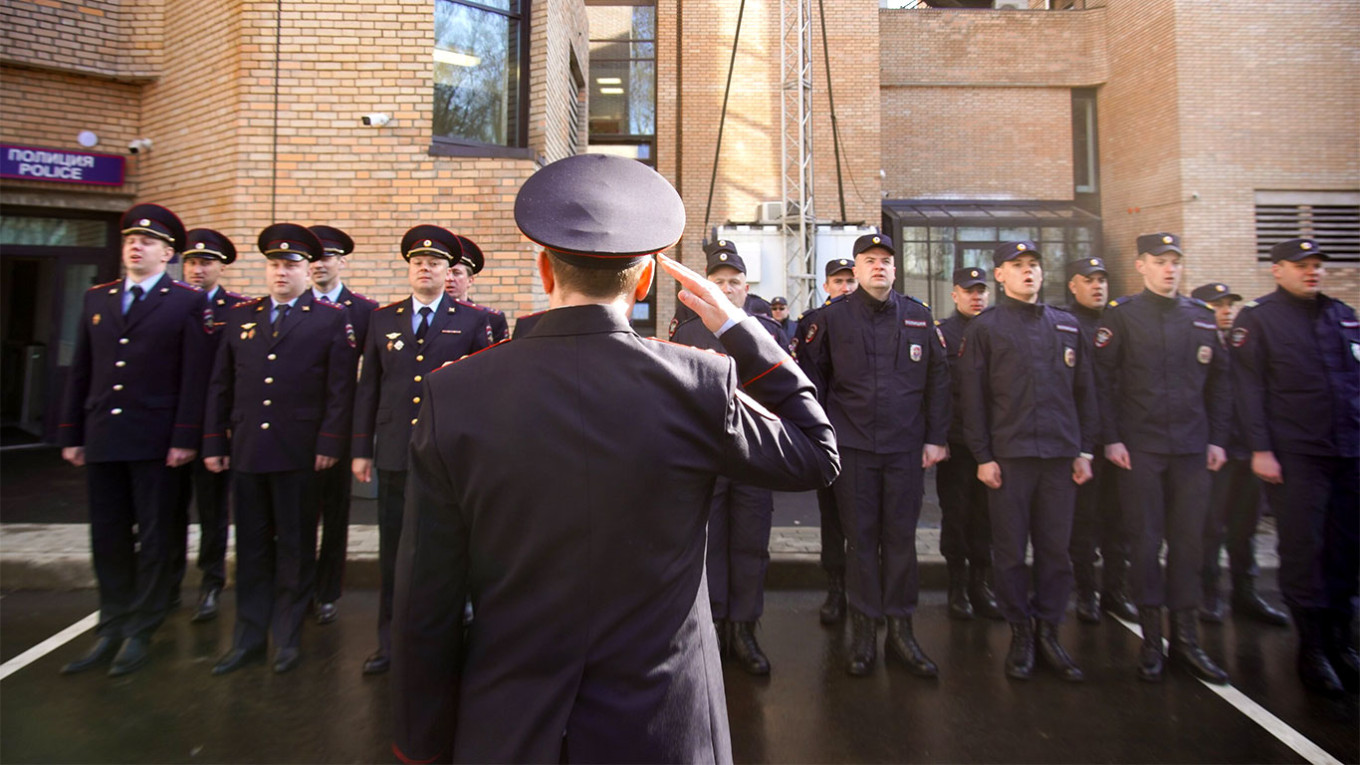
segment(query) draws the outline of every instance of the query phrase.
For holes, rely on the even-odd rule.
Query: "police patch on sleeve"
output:
[[[923,347],[919,344],[911,344],[909,349],[910,357],[913,362],[919,362],[923,356]]]
[[[1213,353],[1212,347],[1208,345],[1199,345],[1197,352],[1197,359],[1200,364],[1208,364],[1212,361]]]
[[[809,327],[805,334],[805,343],[811,343],[817,334],[818,330],[818,326],[814,321]]]
[[[1070,368],[1074,368],[1076,363],[1076,352],[1074,348],[1069,347],[1065,348],[1063,357],[1065,365]]]
[[[1245,345],[1249,336],[1249,332],[1247,328],[1243,327],[1235,327],[1230,334],[1230,342],[1233,347],[1239,348]]]
[[[216,325],[213,314],[212,309],[209,307],[204,309],[203,314],[203,328],[206,334],[212,335],[216,330]]]
[[[941,348],[947,348],[946,340],[942,332],[939,328],[937,322],[936,330],[936,334],[940,344]]]
[[[679,323],[678,317],[673,317],[669,325],[668,334],[668,338],[673,338]]]
[[[351,324],[347,323],[345,328],[347,344],[352,348],[357,348],[357,337],[354,329]]]
[[[1109,345],[1113,337],[1113,332],[1107,327],[1102,326],[1097,331],[1095,336],[1094,343],[1097,348],[1103,348]]]

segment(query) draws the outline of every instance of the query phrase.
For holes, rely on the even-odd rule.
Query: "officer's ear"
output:
[[[542,286],[545,294],[551,296],[555,288],[556,277],[546,250],[540,250],[537,255],[537,265]]]
[[[638,282],[633,292],[633,298],[635,302],[644,301],[649,293],[655,275],[656,261],[654,256],[649,256],[640,275]]]

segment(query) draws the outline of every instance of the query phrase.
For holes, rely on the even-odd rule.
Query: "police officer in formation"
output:
[[[220,594],[226,583],[225,556],[228,544],[230,515],[229,506],[230,471],[215,473],[209,470],[201,458],[192,465],[192,491],[186,491],[180,507],[175,534],[176,555],[174,561],[178,574],[174,580],[176,587],[182,580],[186,562],[188,519],[188,507],[191,500],[195,503],[199,520],[200,538],[197,565],[201,573],[200,593],[191,621],[204,623],[218,616]],[[200,228],[188,231],[186,249],[181,253],[185,282],[202,290],[211,316],[211,355],[215,357],[229,309],[248,298],[222,288],[220,281],[224,271],[236,258],[236,247],[226,235],[212,229]]]
[[[298,665],[301,626],[316,587],[316,513],[324,472],[348,453],[355,381],[357,336],[343,303],[316,299],[307,286],[308,264],[324,257],[323,242],[304,226],[280,222],[261,231],[257,244],[267,260],[268,295],[231,308],[209,384],[203,448],[210,471],[232,470],[237,560],[237,618],[231,648],[213,667],[213,674],[227,674],[264,658],[270,633],[275,644],[273,671],[284,674]]]
[[[989,291],[985,271],[977,266],[954,269],[951,296],[957,311],[937,324],[946,344],[950,371],[953,410],[949,434],[949,459],[938,464],[936,476],[939,501],[942,513],[940,547],[948,568],[948,613],[951,618],[965,620],[973,619],[975,612],[989,619],[1003,619],[990,584],[992,561],[990,524],[986,487],[977,478],[977,464],[964,438],[960,377],[957,365],[963,351],[965,330],[975,317],[987,308]]]
[[[845,587],[845,539],[833,488],[828,487],[816,490],[820,524],[820,564],[828,577],[827,596],[819,611],[819,618],[822,624],[837,624],[844,620],[846,606]],[[800,365],[810,375],[806,352],[802,350],[807,336],[807,330],[817,312],[834,301],[842,299],[858,287],[854,272],[854,261],[845,257],[829,260],[825,267],[825,280],[821,288],[828,295],[822,305],[811,309],[799,317],[792,340],[794,344],[793,352]]]
[[[63,459],[86,470],[89,493],[91,548],[99,589],[100,610],[95,644],[85,656],[64,666],[62,673],[80,672],[111,662],[110,676],[126,675],[150,660],[150,639],[171,608],[174,567],[175,520],[202,437],[204,392],[211,348],[211,325],[205,320],[203,295],[198,289],[171,279],[164,271],[177,249],[185,247],[185,228],[172,211],[150,203],[130,208],[121,219],[123,279],[93,287],[85,293],[58,431]]]
[[[1258,593],[1255,584],[1259,570],[1255,557],[1255,537],[1260,518],[1261,491],[1260,482],[1251,471],[1250,450],[1246,447],[1238,420],[1233,417],[1226,446],[1227,462],[1213,475],[1203,543],[1202,598],[1199,610],[1199,620],[1209,623],[1222,623],[1224,615],[1220,589],[1220,552],[1226,542],[1229,557],[1232,586],[1231,599],[1233,614],[1276,626],[1289,626],[1288,615],[1268,604]],[[1192,290],[1191,297],[1208,305],[1215,313],[1219,351],[1233,364],[1228,339],[1241,297],[1223,282],[1211,282]]]
[[[322,529],[316,564],[316,619],[319,624],[331,624],[338,616],[338,601],[341,596],[348,548],[348,532],[352,492],[349,467],[348,440],[343,440],[345,451],[335,464],[320,473],[317,513]],[[310,263],[312,282],[311,294],[316,301],[341,306],[354,330],[358,346],[363,347],[371,314],[378,306],[377,302],[352,291],[343,282],[342,277],[354,248],[354,242],[346,232],[329,225],[315,225],[308,228],[322,243],[322,255]]]
[[[853,248],[858,289],[842,300],[833,302],[813,316],[804,339],[806,366],[836,430],[844,471],[835,484],[836,499],[847,541],[847,589],[852,621],[852,646],[847,671],[855,677],[870,674],[877,657],[876,619],[887,618],[888,631],[885,652],[917,676],[934,677],[939,671],[915,640],[912,621],[920,589],[914,536],[923,498],[924,469],[946,458],[950,414],[950,384],[944,345],[927,305],[893,290],[896,252],[890,239],[880,233],[858,237]]]
[[[1088,624],[1099,624],[1103,610],[1128,621],[1138,622],[1138,609],[1128,596],[1127,577],[1129,562],[1129,547],[1124,531],[1114,466],[1104,457],[1102,444],[1097,440],[1094,454],[1092,479],[1078,487],[1076,509],[1069,551],[1073,564],[1076,595],[1075,612],[1079,621]],[[1072,299],[1065,308],[1075,316],[1082,331],[1082,342],[1088,351],[1094,351],[1094,338],[1109,297],[1108,273],[1102,258],[1086,257],[1071,262],[1066,266],[1067,288]],[[1098,597],[1095,567],[1097,560],[1102,560],[1102,573]]]
[[[1177,294],[1184,266],[1178,236],[1166,232],[1138,236],[1135,266],[1144,283],[1143,292],[1113,301],[1103,314],[1095,339],[1104,448],[1107,458],[1119,469],[1117,481],[1132,552],[1132,596],[1137,604],[1143,635],[1138,672],[1140,679],[1160,682],[1165,671],[1162,650],[1163,606],[1171,613],[1171,658],[1205,681],[1223,685],[1229,678],[1199,645],[1196,613],[1200,602],[1203,531],[1210,498],[1211,474],[1224,464],[1232,402],[1226,355],[1219,350],[1213,311],[1199,301]],[[1159,558],[1164,540],[1168,550],[1165,574]]]
[[[1088,349],[1082,342],[1079,328],[1072,314],[1039,302],[1043,277],[1041,255],[1033,241],[1003,243],[994,251],[995,278],[1001,291],[994,308],[973,319],[965,333],[963,355],[958,365],[965,440],[977,463],[977,478],[988,487],[996,587],[1000,607],[1013,632],[1004,672],[1012,678],[1027,679],[1032,675],[1036,654],[1065,681],[1082,681],[1085,676],[1058,641],[1058,629],[1064,618],[1072,583],[1072,564],[1068,553],[1077,487],[1090,479],[1098,411]],[[1033,545],[1033,580],[1026,563],[1026,545]]]
[[[475,310],[445,294],[445,273],[462,258],[462,238],[438,226],[422,224],[411,228],[401,240],[401,253],[406,262],[412,296],[378,309],[372,316],[369,335],[364,346],[354,410],[352,473],[359,482],[370,483],[376,466],[378,481],[378,514],[381,590],[378,620],[378,649],[363,664],[363,674],[385,673],[390,666],[392,603],[397,546],[401,536],[410,441],[420,404],[423,379],[438,367],[489,346],[488,312]]]
[[[1328,257],[1312,239],[1292,239],[1277,244],[1270,250],[1277,290],[1243,305],[1230,334],[1237,410],[1254,474],[1264,482],[1266,495],[1275,514],[1279,536],[1280,586],[1299,633],[1297,671],[1307,689],[1330,696],[1358,690],[1357,659],[1353,629],[1360,563],[1360,383],[1360,322],[1351,306],[1321,293]]]
[[[460,253],[458,260],[449,268],[445,276],[444,288],[448,295],[468,307],[487,313],[492,343],[505,340],[509,335],[507,320],[503,312],[497,309],[475,304],[471,298],[471,289],[477,275],[484,269],[485,257],[480,247],[471,239],[462,235],[455,235],[459,241]]]
[[[779,325],[786,335],[791,335],[794,328],[794,321],[790,316],[787,298],[780,296],[776,296],[770,300],[771,311],[770,315]]]
[[[764,580],[769,561],[769,545],[773,512],[773,495],[769,489],[720,476],[716,479],[710,503],[706,568],[711,608],[721,654],[734,658],[745,672],[755,675],[769,675],[770,665],[754,634],[755,625],[763,611]],[[708,280],[717,285],[733,306],[743,306],[749,289],[746,279],[746,266],[731,240],[718,240],[705,247]],[[674,342],[719,352],[723,351],[722,343],[697,316],[679,325],[672,338]],[[754,313],[753,317],[783,349],[789,347],[787,336],[774,318]]]

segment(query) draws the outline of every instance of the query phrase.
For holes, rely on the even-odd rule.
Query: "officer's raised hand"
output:
[[[696,272],[663,254],[658,255],[661,266],[680,283],[683,289],[679,294],[679,298],[683,304],[695,311],[707,329],[715,334],[728,322],[736,323],[748,317],[746,312],[729,301],[718,286]]]

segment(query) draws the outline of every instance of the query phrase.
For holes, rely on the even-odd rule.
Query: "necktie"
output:
[[[428,331],[430,323],[430,316],[433,310],[428,306],[424,306],[418,311],[422,318],[419,326],[416,332],[416,338],[419,343],[423,343],[425,337]]]
[[[128,307],[124,312],[125,316],[130,315],[141,300],[145,290],[139,285],[135,285],[130,289],[130,293],[132,296],[132,300],[128,303]]]
[[[287,304],[277,305],[275,311],[275,318],[271,326],[273,336],[277,338],[279,329],[284,319],[290,310],[291,306]]]

